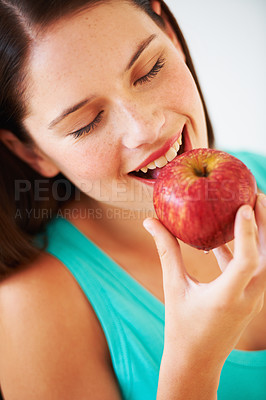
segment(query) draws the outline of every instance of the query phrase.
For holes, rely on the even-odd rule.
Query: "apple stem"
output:
[[[194,170],[195,174],[200,177],[208,177],[209,175],[209,173],[206,165],[203,165],[201,170],[200,170],[196,168]]]

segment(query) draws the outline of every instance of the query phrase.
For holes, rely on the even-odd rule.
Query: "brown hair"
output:
[[[0,141],[0,223],[1,227],[0,236],[0,278],[32,260],[41,252],[34,244],[34,236],[43,230],[47,222],[52,218],[63,203],[73,198],[76,188],[61,174],[49,179],[45,179],[17,157]],[[22,122],[26,115],[26,109],[25,88],[26,64],[32,42],[34,38],[33,33],[44,28],[61,17],[85,7],[90,7],[108,1],[106,0],[0,0],[0,130],[9,130],[28,146],[32,145],[30,138],[23,126]],[[174,29],[181,44],[186,57],[186,62],[193,76],[199,91],[204,107],[208,133],[209,146],[214,147],[214,136],[209,117],[190,55],[182,33],[174,17],[165,3],[161,1],[162,9]],[[163,27],[163,20],[151,9],[149,0],[128,0],[143,10],[158,24]],[[46,195],[44,199],[36,198],[36,183],[45,185]],[[53,191],[56,184],[56,197]]]

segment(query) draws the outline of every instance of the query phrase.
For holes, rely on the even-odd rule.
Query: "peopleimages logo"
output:
[[[103,202],[132,202],[153,201],[153,191],[150,186],[144,184],[140,184],[134,180],[123,182],[124,181],[113,180],[108,184],[99,180],[92,182],[84,183],[78,188],[73,185],[66,179],[61,179],[54,180],[51,187],[50,179],[42,179],[34,180],[33,184],[28,180],[15,180],[15,201],[21,201],[24,195],[31,192],[32,197],[35,202],[48,201],[51,199],[49,195],[56,201],[65,202],[74,197],[75,200],[80,200],[80,196],[81,192],[96,199]],[[183,200],[187,202],[208,201],[216,202],[217,200],[227,202],[238,200],[245,203],[250,197],[250,188],[244,180],[239,182],[239,191],[233,190],[233,181],[229,180],[222,180],[219,187],[209,180],[205,179],[204,181],[199,181],[199,185],[188,186],[183,195]],[[175,196],[176,189],[178,188],[178,182],[174,182],[172,187],[165,190],[164,194],[171,198]]]
[[[25,194],[30,192],[33,193],[33,197],[34,201],[49,201],[50,183],[49,179],[36,179],[33,184],[28,180],[15,180],[15,201],[20,201]],[[73,191],[73,187],[69,181],[65,179],[58,179],[53,182],[52,187],[52,198],[57,201],[66,201],[70,199]],[[78,201],[80,198],[80,191],[75,187],[75,197]]]
[[[91,197],[103,202],[133,202],[152,201],[152,190],[146,185],[140,184],[134,180],[126,181],[112,180],[107,183],[100,180],[80,184],[79,188],[72,185],[70,181],[61,178],[53,181],[53,183],[48,179],[36,179],[33,183],[28,180],[15,180],[14,185],[15,201],[21,201],[25,195],[30,194],[35,202],[39,202],[48,201],[52,199],[57,201],[64,202],[69,201],[74,195],[75,200],[80,200],[80,194],[82,192]]]
[[[217,186],[217,182],[213,182],[206,179],[201,181],[199,180],[197,186],[194,182],[192,186],[188,184],[186,188],[182,185],[182,199],[185,203],[192,202],[213,202],[217,201],[230,202],[234,202],[238,200],[240,202],[247,202],[250,198],[252,190],[245,180],[239,180],[239,190],[235,190],[233,180],[225,180],[221,181],[219,186]],[[176,196],[176,193],[178,193],[178,198],[180,202],[181,197],[179,194],[178,186],[179,188],[178,182],[176,182],[169,188],[167,187],[163,188],[161,192],[165,199],[173,201]]]

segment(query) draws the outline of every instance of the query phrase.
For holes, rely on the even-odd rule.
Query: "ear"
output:
[[[36,147],[32,145],[26,144],[20,141],[12,132],[4,130],[0,130],[0,139],[10,151],[14,153],[18,157],[43,176],[48,177],[53,177],[57,175],[60,171],[56,166],[41,150]]]
[[[167,15],[162,9],[160,1],[156,0],[151,0],[151,6],[154,12],[160,16],[163,20],[165,24],[165,32],[168,36],[181,55],[184,61],[186,62],[186,60],[184,52],[182,47],[172,26],[170,23]]]

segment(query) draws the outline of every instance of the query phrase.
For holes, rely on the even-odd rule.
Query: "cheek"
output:
[[[68,148],[62,152],[58,161],[60,164],[59,168],[66,177],[78,188],[89,196],[99,201],[110,201],[117,191],[117,183],[119,180],[119,158],[117,152],[112,146],[102,146],[101,148],[99,143],[95,146],[91,145],[89,138],[85,138],[75,145],[77,146],[72,146],[71,152]]]
[[[161,92],[165,99],[167,99],[169,105],[174,109],[178,108],[178,112],[188,115],[190,115],[201,110],[201,100],[195,83],[190,71],[186,65],[180,58],[174,60],[170,63],[168,63],[172,66],[168,68],[167,72]]]
[[[88,179],[91,180],[104,180],[117,175],[119,166],[118,163],[118,158],[111,146],[103,146],[100,149],[99,142],[97,145],[93,145],[91,138],[85,137],[84,138],[70,146],[66,146],[65,148],[61,148],[60,155],[54,153],[54,158],[63,174],[73,179],[84,180]]]

